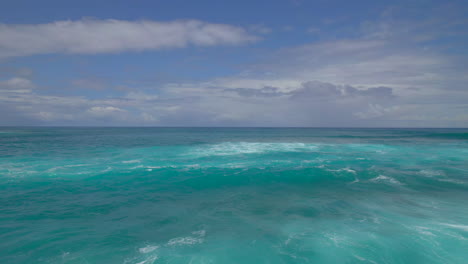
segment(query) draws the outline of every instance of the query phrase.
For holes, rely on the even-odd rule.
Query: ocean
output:
[[[468,129],[362,129],[306,128],[41,128],[0,127],[0,263],[122,263],[126,264],[179,263],[395,263],[468,263]]]

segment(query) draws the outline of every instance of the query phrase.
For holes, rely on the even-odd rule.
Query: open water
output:
[[[411,263],[468,263],[468,129],[347,129],[273,128],[15,128],[0,128],[0,263],[122,263],[126,264],[177,263]]]

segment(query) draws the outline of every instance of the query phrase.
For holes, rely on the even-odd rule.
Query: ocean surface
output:
[[[125,264],[178,263],[316,263],[468,263],[468,129],[354,129],[250,128],[14,128],[0,128],[0,263],[121,263]]]

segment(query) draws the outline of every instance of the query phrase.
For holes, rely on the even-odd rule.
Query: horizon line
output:
[[[278,129],[283,128],[316,129],[468,129],[468,127],[376,127],[357,127],[349,127],[327,126],[104,126],[82,125],[56,125],[58,126],[50,125],[0,125],[0,128],[269,128]]]

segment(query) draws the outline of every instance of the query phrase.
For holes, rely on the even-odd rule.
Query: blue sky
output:
[[[0,125],[153,126],[322,126],[395,127],[468,127],[468,70],[466,64],[468,53],[468,3],[464,1],[313,1],[298,0],[262,1],[43,1],[5,0],[0,5]]]

